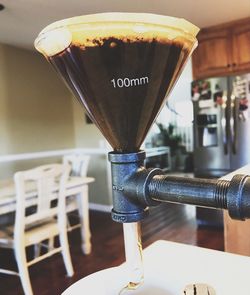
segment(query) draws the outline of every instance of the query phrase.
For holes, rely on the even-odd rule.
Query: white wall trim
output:
[[[63,150],[45,151],[40,152],[26,153],[18,154],[14,154],[4,155],[0,156],[0,163],[16,161],[23,160],[29,160],[34,159],[51,157],[62,156],[66,154],[75,152],[75,149],[67,149]]]
[[[106,205],[94,203],[89,203],[89,209],[92,210],[98,211],[111,213],[112,205]]]
[[[52,157],[61,156],[72,153],[83,153],[91,155],[107,155],[108,151],[110,150],[99,148],[78,148],[74,149],[65,149],[59,150],[45,151],[29,153],[15,154],[4,155],[0,156],[0,163],[13,162],[13,161],[28,160],[42,158]]]

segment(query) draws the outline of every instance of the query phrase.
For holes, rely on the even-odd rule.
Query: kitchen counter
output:
[[[242,167],[222,177],[221,178],[221,179],[226,180],[231,180],[234,175],[239,174],[246,174],[250,175],[250,164],[247,165]]]
[[[149,168],[159,168],[166,172],[170,170],[171,170],[171,160],[170,147],[166,146],[160,146],[162,147],[147,148],[145,149],[146,155],[146,167]]]
[[[163,146],[161,147],[146,148],[145,150],[146,154],[146,157],[150,157],[162,155],[166,154],[170,154],[170,147],[166,146]]]

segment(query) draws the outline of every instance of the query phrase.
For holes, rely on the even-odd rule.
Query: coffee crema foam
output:
[[[63,51],[70,45],[78,46],[82,48],[87,47],[92,47],[98,45],[102,45],[107,38],[112,38],[128,42],[139,42],[137,41],[150,42],[155,41],[163,43],[168,42],[179,44],[188,49],[193,47],[195,41],[195,37],[199,30],[196,26],[183,19],[151,14],[135,13],[102,13],[75,17],[56,22],[46,27],[39,35],[35,42],[35,48],[47,57],[55,55]]]

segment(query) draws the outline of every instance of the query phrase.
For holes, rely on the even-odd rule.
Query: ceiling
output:
[[[250,16],[250,0],[163,0],[88,0],[79,0],[1,0],[0,1],[7,9],[0,11],[0,43],[11,44],[15,46],[32,49],[34,39],[43,27],[57,20],[78,15],[102,12],[120,11],[127,12],[148,12],[185,18],[200,27],[205,27]]]

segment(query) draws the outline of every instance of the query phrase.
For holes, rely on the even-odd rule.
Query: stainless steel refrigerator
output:
[[[194,172],[196,177],[220,177],[244,165],[250,163],[250,74],[243,75],[213,78],[192,82],[192,97],[194,109]],[[223,215],[221,210],[214,210],[196,207],[196,217],[198,225],[221,227],[223,226]]]
[[[214,78],[196,81],[192,82],[192,97],[194,109],[194,168],[196,177],[220,177],[250,162],[250,74],[235,76]]]

